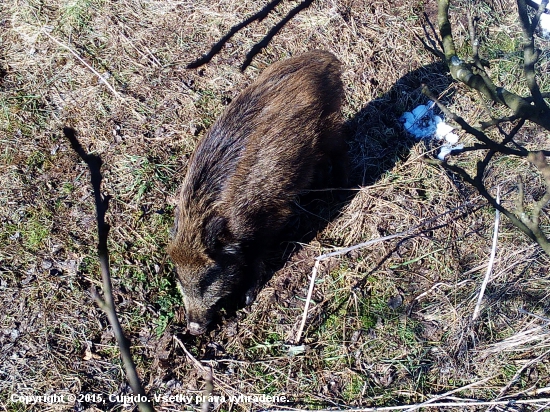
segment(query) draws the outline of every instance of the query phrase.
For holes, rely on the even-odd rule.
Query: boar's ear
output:
[[[211,216],[206,222],[203,231],[203,240],[209,252],[213,254],[223,253],[228,254],[234,254],[238,252],[238,248],[233,243],[233,238],[227,225],[227,219],[220,216]]]

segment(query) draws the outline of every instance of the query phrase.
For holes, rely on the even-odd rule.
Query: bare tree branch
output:
[[[431,159],[425,159],[426,163],[439,165],[461,176],[465,181],[475,187],[482,196],[489,201],[491,205],[505,215],[518,228],[524,233],[540,245],[544,251],[550,255],[550,241],[542,231],[539,226],[537,221],[536,225],[523,214],[519,214],[519,218],[513,213],[506,209],[494,198],[489,193],[483,182],[485,170],[495,153],[509,154],[528,158],[533,164],[535,160],[534,154],[523,148],[516,150],[507,146],[525,123],[525,119],[521,119],[511,132],[506,134],[502,143],[498,143],[489,138],[486,134],[470,125],[462,118],[445,107],[433,93],[429,90],[427,86],[423,86],[422,92],[436,103],[444,114],[459,124],[460,128],[480,140],[485,145],[480,145],[477,149],[489,149],[483,160],[478,162],[476,174],[473,178],[462,168],[439,160]],[[538,156],[536,166],[550,175],[550,166],[543,164]],[[548,177],[548,187],[547,194],[550,193],[550,177]],[[543,205],[540,205],[540,209],[549,202],[546,201]],[[544,153],[539,153],[543,158],[544,162]],[[546,199],[543,196],[542,203]]]
[[[532,0],[526,0],[526,4],[536,9],[538,9],[540,5],[539,4]],[[550,14],[550,10],[546,9],[545,10],[544,8],[543,13],[547,14]]]
[[[472,47],[472,56],[476,64],[479,60],[479,41],[476,35],[475,24],[474,18],[472,15],[470,10],[469,9],[467,13],[468,23],[469,34],[470,36],[470,40]]]
[[[501,205],[497,203],[496,199],[491,196],[483,185],[478,183],[476,178],[472,178],[465,170],[457,166],[446,163],[437,159],[431,159],[425,158],[424,161],[429,164],[440,166],[455,173],[468,183],[476,188],[483,197],[488,200],[491,205],[502,213],[517,227],[526,235],[541,246],[541,247],[546,253],[550,255],[550,241],[545,237],[543,233],[535,233],[513,213],[506,209]]]
[[[549,109],[543,98],[539,87],[536,80],[535,65],[539,58],[540,51],[535,49],[534,40],[534,33],[540,19],[541,14],[545,10],[548,0],[542,0],[534,17],[530,22],[525,0],[517,0],[518,10],[523,32],[524,62],[524,75],[535,104],[537,110],[546,115],[549,115]]]
[[[533,240],[538,243],[545,252],[550,255],[550,241],[539,227],[539,220],[540,212],[550,199],[550,167],[546,163],[543,151],[536,155],[520,146],[516,150],[507,146],[525,123],[525,119],[521,119],[508,135],[501,130],[505,137],[501,143],[496,142],[491,139],[483,132],[469,125],[464,119],[447,109],[430,90],[427,86],[423,86],[422,92],[436,103],[445,115],[459,124],[460,128],[478,139],[482,144],[477,146],[477,149],[489,149],[484,159],[477,163],[476,175],[472,177],[463,169],[455,165],[451,165],[443,161],[432,159],[424,159],[427,163],[441,166],[459,175],[468,183],[475,187],[481,195],[487,199],[492,206],[510,219],[512,223]],[[483,181],[486,168],[496,153],[520,156],[526,158],[537,166],[547,181],[547,191],[536,207],[537,214],[533,214],[533,220],[529,219],[517,205],[517,215],[506,209],[494,198],[488,192]],[[522,193],[522,186],[520,186],[520,193],[521,205],[523,205]],[[475,144],[472,150],[476,149]]]
[[[519,117],[514,115],[510,116],[501,118],[496,118],[486,122],[480,122],[480,126],[482,130],[485,130],[493,126],[497,126],[503,123],[508,122],[512,122],[516,121]]]
[[[519,149],[513,149],[498,143],[489,138],[484,132],[475,128],[468,123],[461,117],[447,109],[434,94],[430,91],[428,87],[424,85],[421,92],[434,101],[439,108],[445,115],[447,117],[451,119],[458,124],[460,130],[463,130],[477,138],[481,142],[485,144],[488,148],[505,154],[523,156],[527,156],[528,152],[526,149],[520,147]]]
[[[457,55],[452,34],[452,30],[448,15],[449,7],[449,0],[438,0],[438,21],[440,33],[442,40],[446,62],[453,78],[480,92],[486,98],[497,103],[505,105],[512,110],[515,116],[525,118],[550,130],[550,117],[546,112],[547,106],[542,107],[536,106],[539,110],[532,110],[536,107],[531,104],[532,100],[540,103],[541,95],[537,95],[535,86],[531,84],[536,94],[528,99],[510,92],[503,87],[496,86],[484,70],[482,64],[472,65],[465,62]],[[538,57],[538,53],[530,53],[529,65],[534,58],[535,63]]]
[[[531,96],[522,97],[496,86],[486,72],[484,63],[479,56],[479,43],[476,35],[474,18],[468,14],[468,27],[472,44],[473,65],[465,62],[457,56],[448,15],[450,0],[438,0],[438,21],[446,62],[453,78],[469,86],[491,101],[505,105],[513,111],[514,115],[481,123],[481,130],[473,127],[461,117],[450,111],[424,86],[422,91],[435,102],[447,117],[455,121],[461,129],[475,137],[480,143],[452,152],[456,153],[477,150],[488,150],[484,158],[477,163],[476,176],[470,176],[463,168],[440,161],[428,159],[428,163],[437,164],[457,174],[477,189],[480,194],[488,200],[490,204],[510,219],[515,226],[540,245],[545,252],[550,255],[550,241],[540,226],[540,214],[550,200],[550,167],[546,164],[545,156],[550,155],[550,150],[544,150],[537,153],[529,151],[514,141],[514,137],[527,119],[540,125],[550,131],[550,109],[545,100],[550,94],[541,92],[536,77],[535,67],[541,51],[535,49],[534,33],[542,14],[550,0],[542,0],[540,6],[528,0],[517,0],[518,11],[523,33],[524,74]],[[524,188],[521,178],[518,182],[518,195],[515,212],[507,210],[489,194],[484,184],[484,173],[493,158],[497,154],[512,155],[526,158],[536,166],[543,175],[546,183],[546,191],[542,198],[534,204],[534,208],[530,216],[524,211]],[[488,137],[482,130],[496,125],[504,139],[498,142]],[[506,134],[501,127],[501,123],[519,120],[510,133]],[[534,18],[529,17],[527,5],[537,8]],[[490,108],[486,107],[491,118]]]

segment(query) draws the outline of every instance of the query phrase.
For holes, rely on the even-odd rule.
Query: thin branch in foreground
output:
[[[112,285],[109,266],[109,257],[107,245],[107,240],[110,227],[105,221],[105,214],[108,208],[108,197],[101,196],[101,185],[102,177],[100,168],[102,163],[100,156],[87,154],[77,139],[74,129],[66,127],[63,130],[73,149],[88,166],[91,174],[90,178],[94,194],[98,236],[98,254],[100,265],[104,298],[99,297],[97,290],[92,288],[91,294],[98,305],[106,314],[118,344],[127,379],[134,394],[139,397],[138,407],[141,412],[153,412],[154,408],[148,398],[138,376],[131,354],[130,343],[124,334],[116,313],[112,290]]]
[[[482,283],[477,302],[472,317],[472,321],[475,321],[479,315],[481,303],[487,285],[491,274],[495,259],[498,237],[498,233],[500,217],[500,211],[496,208],[495,215],[495,219],[493,239],[490,257],[485,277]],[[496,202],[500,205],[500,187],[497,187],[497,193]]]
[[[481,130],[485,130],[493,126],[498,126],[503,123],[512,122],[516,121],[519,117],[515,115],[511,115],[513,116],[509,116],[500,118],[493,119],[489,121],[479,123]]]
[[[492,197],[479,179],[473,178],[463,169],[457,166],[446,163],[437,159],[432,159],[424,158],[424,162],[434,165],[440,166],[458,175],[469,184],[476,188],[483,197],[488,200],[491,205],[505,215],[519,229],[526,235],[534,241],[550,256],[550,240],[548,240],[540,228],[535,232],[519,218],[513,213],[496,202],[496,199]]]
[[[443,113],[446,117],[451,119],[458,124],[460,130],[462,130],[473,136],[481,142],[485,144],[488,148],[504,154],[511,154],[521,156],[527,156],[528,152],[526,149],[518,150],[512,149],[502,144],[496,142],[491,139],[483,132],[473,127],[463,118],[448,109],[432,92],[426,85],[422,85],[422,93],[433,101]],[[521,125],[523,125],[524,120],[522,119]]]
[[[524,192],[523,183],[519,180],[519,192],[518,199],[516,203],[516,212],[519,216],[519,220],[532,232],[535,239],[548,254],[550,254],[550,241],[540,227],[540,216],[544,207],[550,202],[550,167],[547,163],[543,152],[529,152],[527,158],[531,163],[535,165],[542,175],[544,179],[546,187],[546,190],[542,198],[535,203],[531,214],[531,218],[525,213],[524,206]]]
[[[538,9],[540,5],[541,4],[539,4],[532,0],[526,0],[526,4],[536,9]],[[547,9],[544,9],[542,13],[549,14],[550,14],[550,10],[546,8]]]

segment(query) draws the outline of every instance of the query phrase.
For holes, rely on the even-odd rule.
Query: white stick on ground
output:
[[[369,246],[376,243],[381,242],[408,235],[420,228],[444,216],[467,206],[472,206],[476,204],[475,201],[469,201],[429,219],[405,231],[392,235],[386,236],[368,241],[332,252],[320,255],[315,258],[315,263],[313,268],[309,287],[301,323],[298,331],[294,340],[294,344],[299,344],[306,322],[312,294],[319,266],[319,262],[328,258],[345,254],[351,251]],[[479,195],[475,200],[480,197]]]
[[[497,243],[498,239],[498,234],[500,215],[500,211],[497,209],[495,209],[495,220],[493,237],[492,248],[488,265],[486,274],[481,287],[477,303],[472,316],[472,321],[476,320],[479,315],[481,303],[482,299],[491,274],[495,259]],[[496,200],[497,204],[500,204],[500,187],[497,187],[497,193]]]
[[[315,258],[315,263],[313,268],[309,287],[301,323],[298,331],[293,343],[298,344],[300,341],[306,321],[312,294],[320,262],[331,257],[345,254],[356,249],[368,246],[372,244],[404,236],[408,234],[417,228],[417,227],[392,235],[391,235],[375,239],[365,242],[346,248],[321,255]]]

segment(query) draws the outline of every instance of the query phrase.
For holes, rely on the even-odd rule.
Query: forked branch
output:
[[[488,150],[483,160],[479,161],[477,165],[476,175],[472,177],[464,168],[435,159],[424,158],[426,163],[440,166],[458,175],[465,181],[474,187],[496,209],[502,213],[517,227],[530,238],[540,245],[545,252],[550,256],[550,241],[539,227],[541,210],[550,200],[550,168],[545,160],[545,152],[531,152],[523,148],[516,150],[507,146],[523,126],[525,120],[520,120],[510,133],[506,134],[502,142],[496,142],[490,138],[483,132],[468,124],[464,119],[447,109],[425,85],[422,92],[434,101],[447,117],[458,123],[461,128],[485,144],[478,146],[475,150]],[[536,203],[531,219],[523,212],[523,186],[519,185],[519,197],[517,203],[516,214],[504,207],[489,192],[485,186],[483,177],[490,161],[496,153],[510,154],[526,158],[538,167],[545,179],[547,188],[545,195]]]
[[[534,49],[534,28],[545,6],[541,4],[533,21],[529,21],[525,0],[518,0],[518,9],[521,15],[523,9],[524,15],[521,20],[524,31],[524,71],[528,85],[532,95],[528,97],[523,97],[511,92],[500,86],[495,85],[481,64],[475,64],[467,63],[457,55],[452,33],[452,29],[449,19],[449,12],[450,0],[438,0],[438,23],[444,51],[445,59],[453,78],[476,90],[486,98],[494,102],[504,105],[513,111],[514,116],[527,119],[550,130],[550,112],[536,81],[535,66],[540,54]],[[478,54],[478,44],[474,44],[474,57]],[[549,0],[543,0],[546,5]]]
[[[550,240],[540,227],[540,217],[550,200],[550,167],[547,163],[545,157],[550,155],[550,150],[530,151],[513,140],[527,119],[550,131],[550,109],[545,99],[549,97],[548,93],[541,92],[536,76],[536,66],[541,52],[535,48],[534,34],[541,16],[550,0],[542,0],[533,17],[529,15],[528,6],[534,6],[530,0],[517,0],[518,11],[523,33],[523,44],[524,56],[523,73],[531,95],[524,97],[510,92],[503,87],[496,86],[486,71],[487,63],[479,56],[480,48],[475,31],[474,17],[469,15],[469,32],[472,43],[472,62],[466,62],[457,55],[449,19],[450,0],[438,0],[438,23],[446,62],[453,78],[469,86],[490,101],[504,105],[514,112],[509,117],[493,118],[489,121],[481,123],[481,129],[475,128],[462,118],[449,110],[424,86],[423,93],[433,100],[447,117],[455,121],[461,129],[476,138],[479,142],[469,147],[453,151],[453,153],[468,152],[476,150],[486,150],[484,158],[478,162],[475,176],[472,176],[461,167],[432,159],[425,159],[428,163],[437,164],[461,176],[463,180],[475,187],[482,196],[496,209],[508,217],[515,226],[540,245],[545,252],[550,255]],[[531,213],[526,213],[524,205],[524,184],[519,180],[515,211],[508,210],[489,193],[484,183],[484,174],[495,154],[523,157],[536,166],[544,178],[546,189],[543,197],[534,203]],[[496,126],[504,137],[501,141],[496,141],[488,136],[483,130]],[[505,133],[501,126],[504,122],[517,122],[509,133]]]

